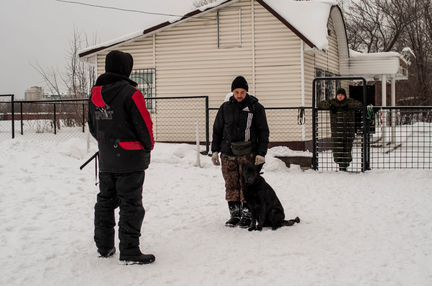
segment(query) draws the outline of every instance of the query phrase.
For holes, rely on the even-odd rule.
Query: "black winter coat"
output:
[[[269,140],[269,130],[264,107],[259,103],[257,98],[248,94],[244,100],[240,103],[235,100],[233,96],[228,101],[223,103],[219,109],[214,123],[213,130],[212,152],[220,152],[226,155],[232,156],[231,143],[234,142],[239,142],[252,141],[253,153],[257,155],[265,156],[267,152]],[[248,130],[248,119],[250,127]],[[250,137],[249,141],[246,137]]]
[[[89,127],[91,134],[97,139],[99,150],[99,166],[101,172],[122,173],[141,171],[145,170],[148,166],[150,162],[150,152],[153,148],[154,142],[151,117],[146,107],[144,96],[139,90],[135,88],[136,83],[123,76],[112,73],[105,73],[98,78],[96,84],[92,89],[91,96],[89,102]]]
[[[342,140],[348,144],[352,145],[352,142],[355,136],[356,128],[356,113],[362,106],[361,102],[347,97],[344,101],[339,101],[336,99],[332,99],[327,101],[323,101],[319,103],[318,107],[324,109],[330,109],[331,131],[333,140]]]

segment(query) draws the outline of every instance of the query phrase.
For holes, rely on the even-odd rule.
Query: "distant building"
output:
[[[31,101],[42,100],[43,96],[43,91],[42,87],[36,86],[32,86],[25,91],[25,100],[27,101]]]

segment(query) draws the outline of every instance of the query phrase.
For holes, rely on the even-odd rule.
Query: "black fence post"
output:
[[[364,172],[368,170],[370,170],[369,154],[370,150],[369,141],[370,134],[369,133],[369,121],[367,117],[367,102],[366,85],[366,81],[367,80],[363,79],[363,106],[362,110],[363,122],[363,155],[362,162],[363,160],[362,168],[362,172]]]
[[[12,94],[11,97],[11,105],[12,103],[11,109],[11,113],[12,119],[11,117],[12,127],[12,139],[16,138],[15,137],[15,122],[14,124],[15,118],[15,113],[14,104],[15,106],[14,99],[14,94]]]
[[[209,98],[207,95],[205,98],[205,102],[206,120],[206,154],[210,153],[209,152],[209,127]]]
[[[316,90],[316,79],[313,80],[312,95],[312,127],[313,147],[313,153],[312,162],[313,168],[314,170],[318,170],[318,163],[317,144],[317,132],[318,132],[316,124],[316,119],[317,113],[315,96]]]
[[[23,135],[23,104],[21,100],[20,102],[20,121],[21,121],[20,123],[21,135]]]
[[[56,136],[56,128],[57,130],[56,122],[57,118],[56,117],[56,103],[54,103],[53,106],[53,111],[54,115],[53,113],[54,119],[54,133]]]
[[[82,132],[85,133],[85,105],[83,102],[82,107]]]

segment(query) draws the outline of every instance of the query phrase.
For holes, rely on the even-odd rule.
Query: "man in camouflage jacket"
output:
[[[362,106],[361,102],[347,97],[346,92],[343,88],[339,88],[336,93],[336,98],[320,102],[318,107],[322,109],[329,109],[330,111],[331,132],[332,142],[332,149],[334,161],[338,164],[341,171],[346,171],[352,160],[352,155],[351,153],[356,131],[356,111]]]

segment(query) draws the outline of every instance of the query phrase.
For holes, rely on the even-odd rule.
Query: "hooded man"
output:
[[[230,227],[239,226],[243,228],[248,228],[251,222],[251,211],[244,198],[245,183],[242,174],[243,167],[249,163],[258,165],[260,169],[265,162],[265,156],[267,152],[269,140],[269,131],[264,107],[259,103],[257,98],[248,93],[248,84],[246,80],[243,76],[238,76],[233,81],[231,85],[232,96],[220,106],[213,126],[212,157],[212,161],[214,165],[220,165],[222,162],[222,172],[225,182],[226,197],[230,214],[230,219],[224,224]],[[219,152],[221,160],[219,162]]]
[[[352,160],[352,155],[351,153],[356,130],[356,109],[362,107],[361,102],[347,97],[345,89],[339,88],[336,92],[335,98],[330,100],[320,102],[318,107],[324,109],[330,109],[331,132],[332,140],[332,151],[334,160],[339,166],[339,171],[346,171]]]
[[[95,209],[95,229],[94,238],[100,257],[110,257],[115,253],[116,249],[114,245],[114,232],[115,221],[114,210],[119,206],[119,239],[120,261],[130,264],[143,264],[152,263],[155,259],[154,255],[141,253],[139,245],[139,239],[145,212],[142,203],[142,195],[145,172],[150,162],[150,153],[154,145],[151,117],[146,107],[144,96],[136,87],[136,83],[129,79],[133,66],[133,59],[130,54],[119,51],[112,51],[107,54],[105,62],[105,73],[99,76],[91,92],[89,103],[89,130],[98,143],[99,153],[99,192]]]

